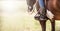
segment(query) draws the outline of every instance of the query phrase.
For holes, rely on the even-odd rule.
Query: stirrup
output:
[[[47,19],[46,15],[41,15],[40,18],[40,20],[47,20]]]
[[[44,18],[40,18],[40,20],[47,20],[47,18],[43,19]]]

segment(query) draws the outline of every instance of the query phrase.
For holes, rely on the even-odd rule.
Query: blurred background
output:
[[[35,20],[34,17],[35,14],[34,13],[32,14],[27,13],[27,7],[26,0],[0,0],[0,31],[42,31],[41,26],[39,23],[39,21]],[[49,20],[45,23],[47,24],[46,28],[47,26],[46,30],[48,31],[51,31],[51,25]],[[56,31],[60,31],[60,21],[56,21],[56,25],[55,28],[56,26]]]

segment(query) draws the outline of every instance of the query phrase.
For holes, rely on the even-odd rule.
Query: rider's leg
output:
[[[44,0],[39,0],[40,10],[40,20],[46,20],[46,12]]]

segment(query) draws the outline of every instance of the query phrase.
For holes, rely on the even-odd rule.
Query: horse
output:
[[[26,0],[28,7],[28,12],[33,11],[33,7],[36,1],[37,0]]]
[[[44,21],[42,21],[39,19],[39,16],[38,17],[35,17],[35,19],[38,18],[39,21],[41,25],[42,28],[42,31],[46,31],[46,21],[49,19],[51,23],[52,30],[51,31],[55,31],[55,20],[60,20],[60,4],[59,3],[60,3],[60,0],[45,0],[45,5],[47,10],[46,11],[48,12],[46,14],[48,19]],[[38,10],[40,7],[38,6],[39,4],[38,4],[38,1],[35,0],[33,0],[37,2],[36,4],[37,4],[36,6],[37,11],[40,11],[40,10]],[[49,13],[51,14],[49,15]],[[35,4],[35,3],[34,3]],[[48,16],[49,15],[49,16]],[[52,16],[52,17],[51,16]],[[50,18],[51,17],[51,18]]]

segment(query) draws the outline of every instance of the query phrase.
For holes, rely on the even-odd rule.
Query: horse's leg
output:
[[[46,31],[46,20],[40,20],[41,28],[42,26],[42,31]]]
[[[50,31],[55,31],[55,20],[51,20],[51,24],[52,28],[51,26],[52,30]]]

